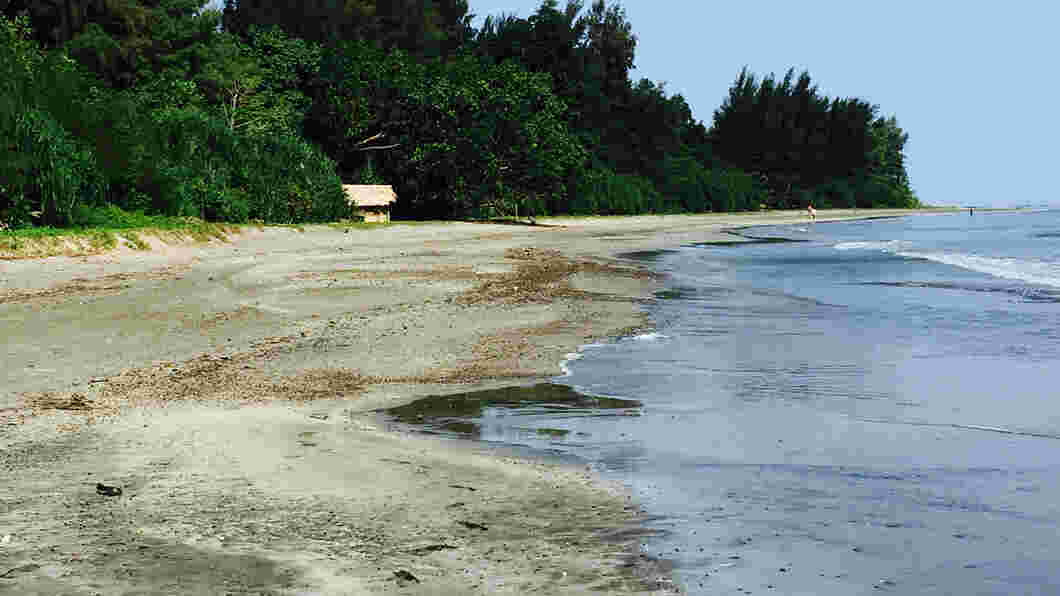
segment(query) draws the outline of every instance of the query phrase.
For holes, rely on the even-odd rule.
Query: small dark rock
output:
[[[395,576],[398,580],[407,581],[416,583],[420,583],[419,579],[411,573],[405,570],[398,570],[393,572]]]
[[[451,550],[459,548],[448,544],[433,544],[435,545],[430,545],[413,549],[409,551],[411,554],[422,555],[433,552],[444,550]]]
[[[120,487],[110,486],[105,485],[101,483],[97,483],[96,488],[97,493],[103,496],[112,497],[121,496],[123,491]]]

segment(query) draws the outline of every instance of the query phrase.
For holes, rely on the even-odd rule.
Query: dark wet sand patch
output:
[[[724,230],[725,233],[742,238],[741,240],[707,241],[692,243],[688,246],[699,247],[731,247],[748,245],[763,244],[794,243],[808,242],[810,240],[771,236],[754,236],[749,234],[745,234],[737,230]]]
[[[638,401],[617,398],[589,396],[562,385],[543,383],[535,385],[520,387],[510,387],[426,397],[402,406],[380,410],[385,415],[395,422],[414,427],[424,432],[449,433],[468,438],[478,438],[482,432],[478,421],[486,408],[500,408],[513,410],[530,409],[573,415],[636,415],[642,404]],[[549,437],[563,437],[570,431],[542,427],[527,430]]]

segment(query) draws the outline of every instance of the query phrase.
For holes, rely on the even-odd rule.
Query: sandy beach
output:
[[[662,594],[675,592],[664,561],[645,558],[638,549],[643,514],[622,486],[606,485],[580,466],[524,458],[498,447],[385,431],[374,412],[430,395],[545,381],[559,374],[565,357],[583,345],[651,328],[640,309],[664,281],[620,255],[709,241],[741,241],[727,228],[808,220],[802,211],[727,215],[549,218],[534,226],[464,223],[397,224],[365,230],[328,226],[250,228],[225,243],[154,245],[148,252],[122,248],[105,254],[0,261],[0,326],[4,334],[0,425],[0,594]],[[909,211],[819,211],[818,220],[904,215]]]

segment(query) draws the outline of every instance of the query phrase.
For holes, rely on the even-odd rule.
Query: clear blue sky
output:
[[[873,2],[823,0],[738,2],[691,0],[626,0],[621,2],[638,38],[634,77],[666,82],[669,92],[683,94],[696,118],[709,125],[728,88],[744,64],[760,76],[774,71],[780,77],[790,67],[808,70],[822,93],[831,96],[858,96],[879,105],[884,115],[895,115],[910,139],[906,147],[907,167],[915,191],[924,203],[1005,206],[1030,203],[1060,205],[1060,184],[1051,177],[1060,156],[1060,85],[1057,74],[1060,63],[1060,2],[1017,0],[998,2],[932,0]],[[506,13],[528,16],[540,6],[540,0],[468,0],[475,15]]]

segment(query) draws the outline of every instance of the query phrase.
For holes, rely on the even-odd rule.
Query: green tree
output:
[[[451,55],[466,42],[471,33],[471,16],[466,0],[325,0],[317,3],[279,2],[272,0],[226,0],[224,12],[225,29],[245,36],[254,25],[265,27],[281,25],[290,35],[313,42],[329,43],[333,41],[365,41],[385,49],[401,49],[416,57],[433,58]]]
[[[910,198],[902,153],[906,137],[894,121],[877,118],[878,107],[858,98],[830,99],[819,95],[806,71],[795,81],[792,69],[779,82],[772,74],[759,81],[745,69],[738,75],[721,107],[716,111],[711,136],[713,148],[721,159],[746,171],[753,172],[769,186],[770,204],[780,207],[804,206],[819,189],[825,202],[839,197],[861,197],[859,204],[887,206],[908,203]],[[847,184],[835,185],[837,179],[847,180]]]
[[[349,44],[326,53],[321,73],[329,82],[306,121],[306,131],[335,157],[346,179],[357,179],[368,163],[364,140],[372,138],[393,148],[374,153],[373,170],[399,188],[399,212],[416,217],[444,217],[506,214],[557,205],[567,193],[568,171],[584,162],[587,155],[571,134],[564,120],[565,105],[551,92],[550,79],[510,63],[485,66],[471,56],[421,65],[401,51],[386,53],[365,44]]]
[[[199,75],[210,43],[217,29],[221,13],[204,8],[206,0],[116,0],[103,3],[104,11],[91,14],[85,21],[84,28],[74,31],[70,39],[63,39],[69,54],[91,71],[97,73],[112,87],[126,89],[136,84],[144,77],[150,77],[164,71],[178,71],[185,79],[193,79]]]
[[[64,54],[42,52],[31,37],[27,19],[8,20],[5,16],[0,22],[0,97],[0,223],[6,226],[29,225],[32,214],[39,213],[41,224],[68,225],[80,205],[100,203],[106,197],[107,185],[97,166],[92,150],[78,139],[50,111],[54,108],[71,120],[81,112],[77,100],[81,96],[83,80],[75,66]]]
[[[201,85],[210,92],[211,99],[220,107],[229,130],[243,129],[252,125],[259,129],[265,117],[260,89],[263,79],[262,67],[233,36],[226,36],[223,40],[213,46],[215,55],[200,78]]]

